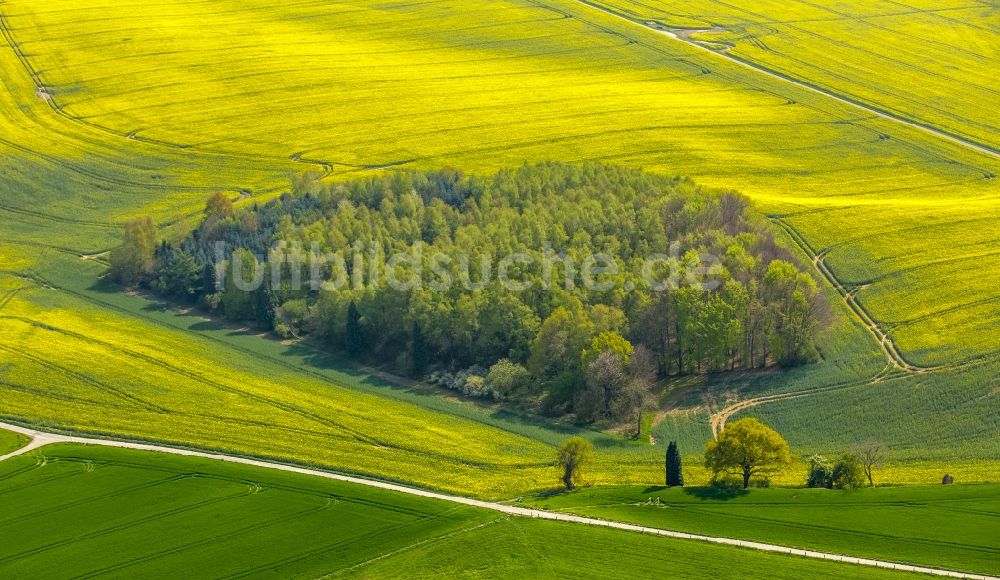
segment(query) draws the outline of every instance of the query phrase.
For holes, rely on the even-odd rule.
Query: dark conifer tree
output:
[[[419,322],[414,322],[412,327],[411,338],[411,367],[410,371],[413,378],[419,378],[423,376],[426,371],[428,365],[429,359],[426,342]]]
[[[269,331],[274,329],[275,318],[276,302],[273,292],[265,286],[260,288],[254,292],[254,315],[259,327],[263,330]]]
[[[353,300],[348,307],[345,338],[346,344],[346,350],[351,357],[359,357],[364,351],[364,339],[360,320],[361,318],[355,302]]]
[[[216,273],[216,265],[210,262],[205,264],[202,274],[201,283],[201,294],[207,296],[223,290],[218,284]]]
[[[677,445],[675,441],[670,441],[666,454],[665,472],[666,476],[666,485],[671,487],[675,486],[684,487],[683,478],[681,457],[679,453]]]

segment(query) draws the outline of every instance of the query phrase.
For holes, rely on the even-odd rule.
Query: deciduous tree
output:
[[[867,441],[857,447],[856,452],[862,466],[870,487],[874,487],[874,478],[873,480],[874,469],[881,467],[885,453],[885,446],[876,441]]]
[[[574,407],[580,420],[591,422],[597,421],[608,417],[610,413],[610,404],[617,394],[625,389],[628,382],[628,377],[623,363],[619,355],[610,350],[606,350],[588,365],[585,377],[585,386],[577,395]]]
[[[582,352],[581,355],[584,368],[588,367],[592,363],[604,352],[611,352],[620,358],[623,367],[628,364],[634,351],[633,345],[618,332],[610,331],[606,331],[599,334],[591,340],[589,347]]]
[[[566,489],[573,490],[581,484],[584,471],[592,460],[593,456],[592,446],[588,440],[578,436],[570,438],[563,444],[558,453],[558,460],[562,473],[561,479]]]
[[[724,473],[741,476],[744,489],[748,488],[752,477],[777,474],[791,462],[788,443],[775,431],[754,418],[744,418],[728,424],[716,439],[708,442],[705,452],[705,465],[717,476]]]
[[[527,369],[509,359],[502,359],[490,368],[486,378],[488,388],[500,399],[518,399],[527,394],[531,387],[531,376]]]
[[[223,192],[216,192],[207,200],[204,212],[207,218],[223,219],[231,217],[235,214],[235,210],[233,204]]]
[[[147,217],[126,222],[122,245],[112,249],[110,256],[110,276],[124,286],[131,287],[140,284],[153,268],[153,259],[156,248],[156,230],[151,218]]]
[[[858,456],[853,453],[847,453],[842,455],[834,466],[832,471],[831,478],[832,487],[836,489],[854,489],[863,486],[865,477],[862,464]]]

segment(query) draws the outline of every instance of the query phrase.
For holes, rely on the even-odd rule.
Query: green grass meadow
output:
[[[719,535],[820,551],[992,575],[1000,574],[1000,486],[994,485],[878,487],[847,491],[820,489],[759,489],[728,491],[705,488],[594,488],[557,496],[534,498],[526,502],[532,506],[599,518],[708,535]]]
[[[679,577],[710,575],[751,578],[764,574],[772,577],[897,578],[909,576],[889,571],[563,523],[509,518],[495,512],[312,477],[208,460],[128,450],[72,445],[52,445],[0,464],[0,576],[13,578],[140,577],[163,576],[312,578],[330,576],[359,578],[414,577],[579,577],[592,578],[649,576],[666,573]]]

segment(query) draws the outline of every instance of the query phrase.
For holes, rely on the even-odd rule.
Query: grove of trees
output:
[[[659,176],[632,169],[592,163],[581,165],[542,164],[506,170],[478,179],[450,169],[432,173],[388,173],[333,186],[306,175],[295,180],[293,191],[265,204],[235,206],[221,193],[208,199],[203,221],[186,239],[160,243],[149,219],[128,223],[122,245],[111,254],[111,275],[126,286],[144,286],[169,299],[198,304],[231,320],[251,323],[286,336],[311,336],[356,359],[394,366],[398,372],[427,378],[468,393],[532,405],[550,414],[574,413],[583,422],[606,421],[638,425],[657,378],[803,364],[816,358],[815,342],[827,313],[817,282],[775,238],[766,219],[754,213],[746,199],[734,193],[705,191],[687,179]],[[583,271],[596,253],[608,257],[615,267],[600,274],[600,285],[582,284]],[[518,290],[497,280],[495,260],[513,254],[527,258],[511,265],[511,276],[528,287]],[[372,263],[402,254],[418,256],[408,266],[373,268]],[[392,284],[431,272],[420,284]],[[301,260],[289,260],[289,248],[304,248]],[[308,283],[318,274],[325,286]]]
[[[816,488],[843,489],[851,489],[862,487],[866,482],[871,487],[875,487],[874,470],[881,465],[885,451],[884,446],[877,442],[869,441],[857,446],[854,450],[842,454],[832,463],[823,456],[815,455],[809,459],[809,472],[806,486]]]

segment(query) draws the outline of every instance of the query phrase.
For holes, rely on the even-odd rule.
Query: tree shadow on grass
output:
[[[497,427],[541,440],[553,445],[569,436],[581,435],[589,439],[597,449],[615,449],[635,447],[636,443],[584,426],[561,423],[526,411],[473,398],[437,386],[392,376],[378,377],[379,369],[366,368],[342,355],[330,352],[314,341],[307,339],[284,345],[277,349],[265,349],[257,354],[277,362],[293,366],[298,370],[313,374],[319,378],[370,392],[397,395],[428,408],[490,423]],[[172,302],[144,292],[141,297],[145,302],[139,309],[157,317],[172,313],[174,320],[165,322],[178,329],[207,335],[223,332],[230,338],[262,337],[263,332],[219,319],[191,305]],[[116,283],[101,279],[91,284],[88,291],[111,295],[124,296],[123,289]],[[455,407],[456,401],[477,409],[468,414]],[[252,345],[231,342],[229,346],[246,350],[256,352]],[[277,335],[267,335],[276,341]]]
[[[379,377],[376,369],[359,368],[358,364],[344,356],[324,350],[315,343],[305,340],[289,346],[283,352],[286,356],[293,357],[312,368],[325,371],[358,387],[373,391],[389,390],[432,401],[439,401],[441,405],[449,404],[445,397],[479,407],[490,418],[500,422],[527,428],[537,428],[562,436],[589,434],[594,446],[604,448],[616,446],[627,442],[576,426],[556,423],[539,416],[494,404],[427,383],[412,381],[401,378],[395,380]]]
[[[88,291],[104,294],[119,294],[123,293],[122,287],[118,284],[109,280],[107,276],[95,279],[92,284],[85,289]]]
[[[712,486],[706,487],[684,487],[684,493],[703,500],[710,500],[725,501],[730,500],[748,495],[750,490],[739,488],[728,488]]]
[[[553,488],[542,490],[535,493],[534,496],[537,499],[549,499],[554,497],[572,494],[573,492],[579,490],[568,490],[564,487],[557,487]]]

